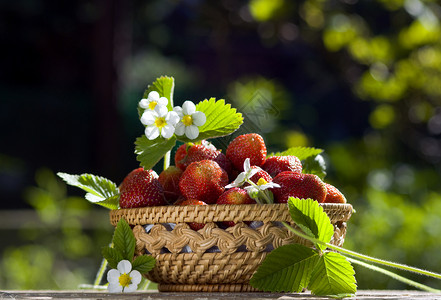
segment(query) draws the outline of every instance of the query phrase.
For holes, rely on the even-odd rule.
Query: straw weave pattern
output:
[[[270,250],[286,244],[297,243],[312,246],[310,242],[296,236],[285,227],[280,225],[280,221],[285,221],[294,226],[286,204],[264,204],[260,205],[217,205],[195,206],[171,206],[113,210],[110,214],[111,223],[115,226],[120,218],[126,219],[133,229],[136,240],[136,254],[141,255],[148,252],[156,258],[156,267],[145,276],[150,280],[159,283],[159,291],[177,291],[236,292],[256,291],[248,283],[250,279]],[[352,214],[352,206],[348,204],[321,204],[334,226],[334,234],[331,243],[342,247],[346,233],[346,222]],[[205,227],[197,231],[192,230],[186,222],[206,223]],[[237,225],[224,229],[220,228],[215,222],[234,221]],[[243,221],[261,221],[262,225],[256,228],[249,227]],[[177,225],[171,231],[165,227],[163,223],[174,223]],[[154,224],[148,233],[143,226],[148,224]],[[183,253],[186,246],[190,248],[191,253]],[[217,248],[215,252],[210,252],[213,248]]]

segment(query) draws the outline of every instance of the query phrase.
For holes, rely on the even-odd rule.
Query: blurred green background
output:
[[[92,206],[81,198],[82,192],[66,187],[54,174],[59,171],[76,174],[88,172],[106,177],[118,183],[138,164],[133,153],[133,141],[144,132],[137,116],[136,106],[146,86],[160,75],[175,76],[175,105],[189,99],[197,102],[209,97],[224,98],[244,113],[247,122],[241,129],[257,131],[263,135],[271,152],[294,146],[311,146],[323,148],[328,167],[326,181],[337,186],[358,211],[350,220],[345,247],[362,253],[441,272],[441,187],[440,183],[441,131],[441,9],[439,1],[405,0],[318,0],[183,1],[91,0],[69,1],[18,0],[0,2],[0,38],[2,46],[0,77],[0,194],[2,206],[0,210],[0,289],[72,289],[83,283],[92,283],[101,262],[100,249],[110,241],[112,233],[106,209]],[[384,276],[356,267],[358,286],[362,289],[403,289],[408,287]],[[439,289],[441,283],[407,274],[411,278]]]

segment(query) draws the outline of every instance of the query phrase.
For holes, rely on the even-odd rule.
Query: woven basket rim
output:
[[[135,208],[110,210],[110,223],[115,226],[122,217],[131,225],[140,225],[164,223],[172,223],[193,222],[206,223],[210,222],[231,221],[237,222],[244,221],[292,221],[286,202],[279,204],[247,204],[237,205],[221,204],[199,205],[188,205],[178,206],[174,205],[164,206],[158,206]],[[347,203],[343,204],[331,203],[320,203],[324,210],[333,221],[347,221],[350,217],[353,211],[352,205]]]

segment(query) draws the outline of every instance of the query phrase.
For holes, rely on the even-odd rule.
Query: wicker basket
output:
[[[164,206],[113,210],[109,213],[112,225],[116,226],[119,219],[124,218],[132,226],[136,241],[136,254],[140,255],[148,252],[156,258],[156,267],[145,276],[150,280],[159,283],[158,287],[159,291],[167,291],[194,292],[198,291],[213,292],[245,292],[256,291],[248,283],[253,274],[269,252],[273,249],[289,243],[299,243],[311,246],[309,242],[294,235],[279,222],[284,221],[293,224],[286,204],[270,204],[254,205],[244,205]],[[334,226],[335,231],[331,243],[339,246],[343,244],[346,232],[346,222],[352,214],[352,206],[348,204],[321,204]],[[190,229],[186,222],[206,223],[205,227],[197,231]],[[224,229],[216,224],[223,221],[232,221],[237,222],[235,226]],[[249,221],[256,221],[249,225]]]

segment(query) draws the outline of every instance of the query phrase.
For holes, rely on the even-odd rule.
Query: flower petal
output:
[[[249,172],[250,168],[251,168],[250,165],[250,158],[246,158],[243,165],[244,166],[244,170],[245,172]]]
[[[156,139],[159,135],[160,133],[158,128],[154,125],[150,125],[145,128],[145,133],[146,137],[150,140],[152,140]]]
[[[195,104],[191,101],[185,101],[182,106],[183,114],[186,115],[191,115],[196,112],[196,108]]]
[[[175,129],[175,127],[171,125],[166,125],[162,128],[161,133],[161,135],[165,138],[167,139],[173,136]]]
[[[234,184],[236,184],[236,186],[242,185],[246,179],[246,172],[241,172],[234,181]]]
[[[182,108],[180,106],[176,106],[173,108],[173,112],[174,110],[178,115],[179,117],[183,117],[183,115]]]
[[[157,113],[159,117],[164,117],[166,116],[168,112],[168,108],[166,106],[160,105],[156,105],[155,109],[154,109],[156,113]]]
[[[199,134],[199,130],[197,126],[193,125],[189,125],[191,126],[186,126],[185,131],[185,135],[190,139],[195,139],[197,138]]]
[[[117,284],[110,283],[107,288],[109,293],[121,293],[123,290],[123,288],[119,283]]]
[[[158,105],[161,105],[166,106],[168,103],[168,99],[165,97],[160,97],[157,102]]]
[[[140,120],[142,124],[147,125],[149,125],[154,124],[156,117],[157,117],[155,113],[149,110],[146,110],[142,115]]]
[[[255,175],[255,174],[259,172],[259,170],[257,169],[250,169],[247,173],[247,178],[249,179]]]
[[[167,123],[168,124],[172,125],[176,125],[180,120],[180,118],[177,113],[173,111],[169,111],[166,116],[165,119]]]
[[[131,263],[127,260],[122,260],[118,263],[117,268],[118,270],[121,274],[128,273],[131,271],[132,267]]]
[[[199,111],[196,111],[196,112],[192,114],[193,124],[197,126],[201,126],[205,124],[206,120],[206,117],[204,113]]]
[[[160,97],[159,93],[156,91],[152,91],[148,94],[148,98],[151,102],[152,101],[158,102]]]
[[[185,132],[185,125],[181,122],[180,122],[176,124],[175,130],[175,134],[179,136],[183,135]]]
[[[144,98],[140,100],[139,105],[141,108],[146,109],[149,107],[149,102],[151,102],[147,99]]]
[[[130,285],[124,288],[124,292],[129,293],[133,292],[137,290],[138,284],[131,283]]]
[[[131,280],[132,283],[137,285],[141,282],[142,276],[140,272],[136,270],[132,270],[129,275],[132,279]]]
[[[116,269],[111,269],[107,274],[107,281],[110,283],[118,283],[119,281],[120,272]]]

